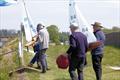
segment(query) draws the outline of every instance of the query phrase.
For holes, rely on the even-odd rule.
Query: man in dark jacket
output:
[[[83,80],[83,69],[84,67],[86,54],[88,46],[87,39],[85,35],[78,31],[78,25],[76,23],[72,23],[70,26],[71,33],[72,33],[69,38],[70,46],[66,53],[68,54],[69,58],[69,73],[72,80]],[[77,72],[78,76],[76,75],[75,71],[77,68]]]
[[[102,74],[102,68],[101,64],[103,55],[104,44],[105,40],[105,36],[103,32],[101,30],[102,27],[101,24],[102,23],[96,22],[93,24],[92,24],[94,31],[94,35],[96,36],[97,40],[101,42],[102,45],[99,46],[91,51],[92,57],[93,68],[95,72],[96,76],[96,80],[101,80]]]

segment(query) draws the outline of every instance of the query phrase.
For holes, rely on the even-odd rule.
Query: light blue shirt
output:
[[[100,30],[96,30],[98,31],[94,32],[95,37],[96,35],[97,41],[103,42],[101,43],[103,44],[97,47],[98,48],[93,49],[91,53],[92,53],[92,55],[104,54],[103,53],[105,40],[105,36],[104,33]]]

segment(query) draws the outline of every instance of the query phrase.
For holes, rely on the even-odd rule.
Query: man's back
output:
[[[85,35],[80,32],[75,32],[71,34],[73,35],[69,36],[72,38],[70,38],[70,42],[73,42],[69,44],[76,48],[73,52],[72,50],[72,55],[74,56],[81,57],[85,57],[85,54],[87,50],[88,46],[87,39]]]
[[[49,34],[46,28],[42,29],[39,31],[39,40],[42,46],[41,45],[42,48],[40,49],[45,49],[49,47]]]

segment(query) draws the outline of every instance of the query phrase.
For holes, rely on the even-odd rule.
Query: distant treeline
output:
[[[48,31],[50,35],[50,41],[57,44],[60,44],[60,42],[64,42],[63,43],[67,41],[68,41],[69,33],[70,32],[59,32],[58,26],[54,25],[51,25],[47,27]],[[12,37],[17,36],[17,35],[19,31],[13,29],[7,30],[8,29],[4,29],[0,30],[0,37]],[[109,33],[116,32],[120,32],[120,28],[116,26],[115,25],[112,29],[108,29],[104,28],[103,30],[106,34]],[[24,32],[24,29],[23,30]]]
[[[50,42],[58,44],[62,43],[61,42],[65,43],[67,40],[68,42],[69,32],[59,32],[59,30],[57,26],[55,25],[51,25],[47,27],[50,37]]]
[[[53,42],[57,44],[60,44],[58,43],[62,42],[64,43],[70,39],[68,39],[69,37],[69,32],[59,32],[59,30],[57,26],[55,25],[51,25],[47,27],[48,31],[50,35],[50,39],[52,43]],[[115,26],[111,29],[104,28],[103,31],[105,34],[116,32],[120,32],[120,28],[116,26]]]
[[[18,31],[13,29],[7,30],[9,29],[3,29],[1,30],[0,31],[0,37],[13,37],[17,36]]]

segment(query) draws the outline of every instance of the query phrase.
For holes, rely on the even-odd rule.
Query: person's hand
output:
[[[89,46],[87,49],[87,51],[91,51],[92,49],[91,50]]]
[[[89,44],[89,50],[95,49],[96,48],[102,44],[102,42],[98,41],[90,43]]]
[[[70,55],[67,53],[65,53],[64,56],[69,57],[67,58],[71,59],[71,55]]]
[[[68,55],[69,54],[65,53],[64,56],[68,57]]]

